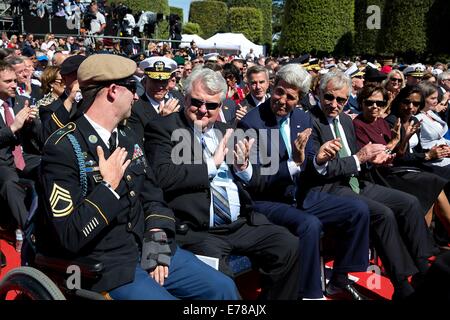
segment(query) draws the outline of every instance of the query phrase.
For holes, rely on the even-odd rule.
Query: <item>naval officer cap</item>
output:
[[[146,59],[139,63],[139,67],[149,78],[157,80],[168,80],[173,72],[177,69],[177,62],[172,59],[162,56],[154,56]]]

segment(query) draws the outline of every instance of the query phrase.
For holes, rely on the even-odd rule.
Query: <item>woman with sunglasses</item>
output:
[[[36,102],[36,107],[45,107],[49,105],[59,98],[64,92],[65,88],[62,78],[60,74],[60,67],[54,66],[49,66],[43,71],[41,78],[42,85],[41,86],[44,97]]]
[[[387,90],[388,94],[388,101],[385,107],[382,108],[380,116],[384,118],[388,116],[390,112],[392,102],[399,93],[401,89],[405,87],[405,80],[404,76],[402,72],[396,69],[394,69],[388,74],[387,79],[382,82],[382,86]]]
[[[388,94],[381,86],[366,86],[358,97],[358,101],[363,108],[363,113],[356,118],[354,122],[358,145],[363,146],[370,142],[383,144],[396,155],[392,166],[378,167],[371,170],[371,178],[377,183],[409,193],[417,197],[421,205],[428,226],[430,226],[435,204],[440,209],[438,215],[444,225],[448,223],[448,231],[450,235],[450,204],[443,190],[448,180],[430,172],[423,171],[423,165],[419,155],[410,150],[410,141],[420,127],[420,122],[396,118],[398,101],[410,98],[409,105],[420,103],[420,97],[416,102],[415,97],[406,96],[405,93],[409,88],[402,89],[392,103],[393,113],[385,120],[379,116],[380,108],[387,104]],[[426,158],[425,154],[422,159]]]

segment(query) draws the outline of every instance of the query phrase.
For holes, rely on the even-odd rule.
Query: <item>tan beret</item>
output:
[[[126,78],[134,74],[136,70],[136,63],[129,59],[121,56],[110,54],[96,54],[90,56],[81,63],[77,73],[79,84],[81,88],[96,84],[100,82],[107,82]]]

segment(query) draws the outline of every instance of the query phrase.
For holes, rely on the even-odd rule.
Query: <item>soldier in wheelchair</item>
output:
[[[37,254],[27,248],[22,251],[24,260],[50,276],[65,292],[92,299],[165,299],[238,299],[239,295],[233,280],[203,263],[191,253],[178,247],[174,241],[175,223],[173,212],[166,206],[160,189],[155,185],[153,173],[133,132],[121,124],[130,114],[133,102],[137,100],[135,81],[133,75],[137,65],[131,60],[115,55],[94,55],[87,58],[78,69],[78,78],[83,95],[82,115],[53,133],[44,146],[41,169],[40,193],[42,198],[40,209],[35,218],[35,231],[28,233],[29,242],[35,246]],[[35,269],[22,266],[22,272],[18,271],[5,277],[0,284],[0,299],[7,291],[18,289],[30,298],[39,299],[64,299],[54,284],[44,275]],[[24,277],[29,280],[26,288],[20,286]],[[81,280],[75,278],[79,273]]]

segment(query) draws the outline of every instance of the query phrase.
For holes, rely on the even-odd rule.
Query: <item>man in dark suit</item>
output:
[[[182,101],[173,96],[169,96],[169,90],[168,86],[170,77],[177,67],[176,61],[165,57],[154,56],[144,60],[139,64],[139,68],[144,71],[144,77],[143,81],[145,92],[133,106],[131,115],[127,121],[127,125],[135,132],[139,139],[144,140],[144,128],[150,121],[170,114],[179,111]]]
[[[314,180],[316,185],[313,190],[324,191],[343,196],[351,196],[365,201],[368,205],[370,210],[372,239],[386,271],[394,286],[394,299],[402,299],[413,293],[413,289],[407,280],[408,276],[419,272],[423,275],[428,268],[427,258],[431,255],[424,218],[419,210],[420,204],[416,198],[406,193],[374,184],[358,176],[364,171],[367,164],[381,164],[393,157],[384,152],[385,146],[374,144],[368,144],[358,151],[355,133],[351,118],[346,114],[342,112],[351,90],[351,79],[343,73],[338,71],[326,73],[322,79],[320,85],[320,105],[311,110],[314,129],[312,135],[315,150],[328,141],[339,139],[340,148],[339,156],[328,162],[327,174]]]
[[[266,215],[272,222],[286,227],[299,237],[299,247],[301,268],[300,293],[303,297],[317,299],[323,297],[320,279],[320,259],[319,244],[322,228],[334,227],[339,229],[336,241],[339,248],[336,253],[333,273],[326,292],[335,298],[363,300],[364,296],[360,294],[348,279],[347,273],[354,271],[366,271],[368,263],[368,237],[369,215],[367,205],[361,201],[355,201],[348,197],[339,197],[323,193],[308,191],[308,180],[304,176],[310,170],[325,170],[327,161],[333,157],[334,141],[328,143],[315,155],[309,137],[312,125],[309,115],[300,109],[296,108],[303,94],[308,92],[311,80],[309,75],[300,65],[290,64],[281,68],[276,76],[272,98],[250,112],[238,124],[243,129],[253,129],[258,138],[258,155],[260,163],[273,165],[278,164],[267,177],[267,185],[252,189],[252,195],[256,202],[255,209]],[[264,159],[265,154],[270,158]]]
[[[195,253],[218,258],[220,271],[233,275],[227,263],[227,257],[231,254],[246,255],[261,272],[263,289],[260,298],[269,299],[298,299],[298,264],[297,239],[284,228],[270,223],[265,216],[253,210],[251,198],[245,190],[244,185],[260,185],[262,179],[258,167],[249,163],[248,157],[253,141],[239,141],[235,148],[235,157],[231,159],[226,157],[228,149],[227,142],[232,133],[229,125],[216,121],[221,103],[225,97],[227,87],[224,77],[208,68],[197,68],[188,79],[186,90],[186,106],[184,112],[174,113],[164,118],[149,123],[145,129],[145,149],[150,162],[153,166],[158,183],[162,187],[167,204],[174,210],[179,226],[177,233],[177,241],[183,247]]]
[[[36,101],[43,97],[40,86],[37,85],[31,82],[31,73],[28,71],[24,60],[29,58],[25,57],[11,56],[4,60],[12,66],[15,71],[17,79],[17,88],[16,90],[18,95],[24,96],[28,98],[34,99]]]
[[[19,183],[19,178],[24,178],[37,179],[37,170],[40,160],[39,151],[42,146],[41,131],[41,126],[40,122],[37,118],[37,109],[29,108],[29,101],[24,97],[16,95],[16,75],[12,66],[0,60],[0,110],[1,114],[0,121],[0,195],[8,204],[10,210],[18,225],[19,230],[25,227],[29,212],[25,204],[26,191],[24,186]]]
[[[93,290],[113,299],[141,300],[208,299],[238,299],[237,290],[232,280],[203,263],[191,253],[178,247],[174,241],[175,221],[172,211],[165,204],[161,190],[155,183],[154,174],[146,159],[140,143],[130,129],[120,124],[131,112],[131,105],[136,99],[136,83],[133,77],[136,63],[120,55],[91,55],[79,66],[78,77],[85,103],[89,103],[82,115],[51,135],[45,145],[41,169],[45,212],[40,212],[50,227],[45,228],[43,223],[37,233],[38,248],[45,253],[75,259],[83,258],[94,259],[102,263],[104,267],[101,276],[90,282],[83,282],[85,289]]]
[[[245,115],[248,112],[262,104],[271,97],[268,91],[270,83],[269,82],[269,73],[268,69],[263,66],[256,65],[249,68],[246,73],[248,84],[249,92],[241,103],[241,107],[237,111],[237,117],[240,121]]]

